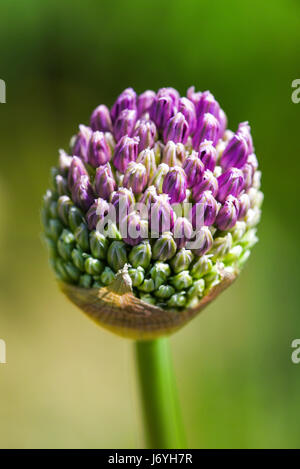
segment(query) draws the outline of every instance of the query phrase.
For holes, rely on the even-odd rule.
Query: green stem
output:
[[[171,449],[185,448],[184,436],[182,423],[179,408],[176,385],[173,372],[169,348],[168,339],[164,338],[151,341],[144,341],[136,342],[136,351],[137,365],[140,383],[143,408],[146,430],[147,444],[149,448],[166,449]]]

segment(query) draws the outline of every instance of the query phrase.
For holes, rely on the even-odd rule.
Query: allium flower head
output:
[[[42,220],[52,265],[64,291],[70,299],[102,325],[121,334],[141,338],[150,338],[176,330],[194,316],[238,275],[256,241],[256,226],[260,218],[263,195],[260,189],[260,173],[248,122],[240,123],[235,133],[227,129],[227,117],[210,91],[198,92],[192,86],[183,97],[174,88],[166,87],[155,92],[148,90],[138,96],[132,88],[127,88],[120,94],[111,108],[103,104],[98,105],[91,114],[89,125],[80,125],[78,134],[71,140],[70,155],[60,149],[59,162],[51,173],[52,186],[43,199]]]

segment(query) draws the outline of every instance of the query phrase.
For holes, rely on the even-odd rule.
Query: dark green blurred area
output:
[[[0,8],[0,77],[7,83],[7,104],[0,104],[1,142],[0,198],[0,335],[7,343],[7,365],[0,365],[0,447],[42,448],[47,447],[135,447],[143,444],[131,343],[99,329],[61,296],[47,262],[47,254],[40,240],[39,210],[41,197],[47,186],[50,166],[56,163],[58,148],[66,147],[79,122],[86,123],[93,108],[100,103],[111,105],[118,94],[129,85],[139,91],[174,85],[182,94],[193,83],[199,90],[210,89],[227,113],[230,127],[235,130],[239,121],[250,120],[257,154],[263,174],[264,208],[258,233],[260,240],[239,280],[198,318],[171,339],[171,343],[189,444],[192,448],[287,448],[300,446],[300,367],[291,363],[291,341],[300,337],[299,284],[299,182],[299,154],[300,106],[291,102],[292,80],[299,78],[300,4],[296,0],[204,2],[198,0],[172,1],[70,1],[2,0]]]

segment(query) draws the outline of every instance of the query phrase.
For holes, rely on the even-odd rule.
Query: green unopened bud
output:
[[[237,261],[241,256],[243,252],[243,250],[242,246],[238,245],[237,245],[233,247],[232,247],[226,256],[225,255],[224,262],[227,263],[232,263]]]
[[[64,266],[69,276],[74,282],[78,282],[79,278],[81,274],[80,270],[75,267],[73,263],[69,262],[66,262]]]
[[[47,213],[49,214],[49,209],[51,204],[53,200],[56,200],[55,194],[50,190],[47,190],[46,193],[43,198],[43,206]]]
[[[105,285],[110,285],[108,284],[112,283],[115,278],[115,274],[110,268],[106,266],[103,271],[100,277],[101,282]]]
[[[74,233],[75,238],[78,245],[84,252],[89,251],[89,234],[87,226],[83,223],[81,223],[76,229]]]
[[[107,258],[108,263],[112,269],[116,272],[124,267],[124,266],[127,261],[127,253],[125,243],[121,241],[113,241],[108,249]]]
[[[205,283],[204,279],[200,279],[196,281],[194,281],[193,285],[189,288],[188,293],[188,297],[190,298],[195,296],[199,298],[200,298],[203,296],[205,287]]]
[[[252,208],[254,209],[250,208],[247,212],[247,213],[245,217],[245,221],[248,228],[252,228],[256,226],[259,223],[261,215],[261,210],[257,207]]]
[[[156,262],[150,271],[151,278],[154,280],[155,288],[157,289],[167,281],[167,279],[171,274],[171,270],[169,265],[165,263],[161,262]]]
[[[101,276],[99,275],[95,275],[97,276],[93,276],[93,281],[92,288],[103,288],[104,286],[104,285],[101,281]]]
[[[153,150],[154,149],[146,148],[140,152],[136,161],[138,163],[142,163],[144,167],[145,166],[148,179],[148,180],[153,177],[157,169],[156,167],[156,163],[155,154]]]
[[[85,257],[80,249],[75,249],[77,248],[73,249],[71,255],[73,263],[81,272],[84,272],[85,270]]]
[[[63,281],[68,282],[70,281],[70,278],[65,268],[65,264],[63,260],[61,258],[57,258],[55,262],[55,271],[59,279]]]
[[[171,297],[175,292],[175,290],[172,286],[168,285],[161,285],[156,291],[155,289],[154,295],[159,298],[163,299],[167,299]]]
[[[185,292],[180,292],[182,293],[176,293],[169,298],[167,305],[168,303],[168,307],[173,308],[184,307],[186,303],[186,299]]]
[[[71,255],[73,248],[74,250],[75,244],[75,238],[72,232],[66,229],[64,229],[57,243],[57,245],[58,251],[60,255],[64,260],[68,260],[72,258]]]
[[[130,268],[128,271],[129,276],[131,277],[132,283],[133,286],[136,287],[140,286],[143,283],[144,279],[144,269],[140,266],[135,269],[134,268]]]
[[[211,260],[208,256],[204,255],[203,255],[193,264],[190,272],[193,277],[194,278],[199,279],[210,271],[213,265],[213,264]]]
[[[57,202],[56,201],[52,201],[50,204],[49,210],[49,214],[51,218],[55,218],[54,219],[58,217],[57,204]]]
[[[47,234],[49,229],[48,230],[49,216],[47,209],[44,207],[42,207],[41,212],[41,221],[43,225],[46,234]]]
[[[175,241],[172,235],[172,233],[168,232],[164,232],[159,239],[157,239],[153,247],[153,258],[157,260],[165,261],[172,258],[175,254],[177,249],[177,246]]]
[[[226,236],[220,237],[214,239],[213,245],[209,253],[210,254],[211,254],[213,259],[217,260],[222,258],[228,253],[232,246],[232,237],[230,233],[229,232]]]
[[[74,232],[79,225],[84,221],[82,213],[77,207],[73,206],[71,208],[70,206],[68,217],[68,223],[72,231]]]
[[[86,288],[91,288],[93,280],[93,277],[91,275],[85,274],[80,276],[79,283],[80,286]]]
[[[108,248],[109,243],[107,238],[102,234],[98,231],[92,231],[90,234],[89,239],[90,249],[93,256],[94,257],[102,260],[106,259],[106,255]]]
[[[129,261],[134,268],[141,267],[145,269],[150,265],[152,252],[151,251],[151,247],[149,242],[145,241],[132,248],[130,253],[129,256]]]
[[[60,197],[59,198],[57,204],[57,210],[59,218],[62,220],[65,225],[68,225],[69,219],[69,211],[70,209],[73,205],[73,203],[69,197],[65,195],[64,195]]]
[[[109,223],[107,233],[106,232],[107,237],[108,237],[113,240],[122,240],[122,236],[115,223]]]
[[[169,279],[170,283],[179,291],[190,287],[193,283],[193,279],[188,271],[183,271],[178,274],[174,276]]]
[[[158,141],[156,142],[155,143],[153,149],[155,157],[155,161],[157,166],[161,163],[162,151],[162,143]]]
[[[235,225],[230,231],[232,235],[233,241],[236,242],[240,240],[244,235],[246,231],[246,223],[243,221],[237,221]]]
[[[45,237],[45,241],[47,246],[50,258],[55,258],[57,255],[57,243],[53,240],[51,238]]]
[[[58,168],[54,167],[51,167],[50,170],[50,183],[52,187],[56,190],[56,176],[59,175],[59,171]]]
[[[240,258],[239,257],[238,264],[239,268],[243,267],[243,266],[248,259],[250,255],[250,250],[245,250],[247,251],[244,251]]]
[[[98,275],[102,272],[104,267],[103,263],[99,260],[89,256],[89,257],[86,258],[85,263],[85,269],[88,274],[93,275]]]
[[[257,243],[258,239],[256,235],[256,229],[254,228],[247,231],[240,241],[240,244],[245,248],[249,249],[251,248]]]
[[[47,233],[54,241],[57,241],[63,229],[63,225],[59,219],[51,219],[48,224]]]
[[[158,194],[162,194],[163,191],[162,188],[165,176],[169,172],[169,168],[170,169],[168,165],[164,163],[163,163],[159,165],[156,172],[151,180],[150,185],[153,185],[156,189]]]
[[[189,298],[187,302],[186,303],[186,308],[194,308],[198,306],[199,301],[198,297],[194,297],[196,296]]]
[[[65,195],[69,193],[67,181],[62,175],[58,174],[55,179],[54,183],[56,192],[57,192],[59,196]]]
[[[146,292],[148,293],[151,292],[155,290],[155,287],[153,279],[145,279],[144,282],[137,288],[141,291]]]
[[[184,270],[188,270],[191,263],[194,257],[191,251],[184,248],[181,248],[172,259],[170,263],[171,263],[172,268],[175,273],[178,273]]]
[[[139,293],[141,294],[139,295],[141,300],[149,304],[154,305],[156,304],[156,299],[150,294]]]
[[[218,284],[219,283],[221,278],[220,273],[220,268],[222,268],[223,264],[224,263],[220,263],[215,265],[214,265],[208,274],[204,276],[205,284],[207,289],[209,289]]]

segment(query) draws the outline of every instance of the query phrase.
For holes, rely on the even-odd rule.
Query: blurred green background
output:
[[[58,148],[66,147],[79,122],[86,123],[93,108],[100,103],[111,105],[120,91],[129,86],[139,91],[173,85],[183,94],[192,83],[200,90],[210,89],[227,112],[230,127],[235,130],[239,121],[249,119],[263,176],[265,199],[259,233],[260,240],[239,280],[189,325],[172,337],[171,343],[189,445],[193,448],[287,448],[300,446],[300,367],[291,363],[291,341],[300,337],[299,290],[299,250],[296,243],[300,226],[298,216],[299,190],[296,176],[300,169],[299,146],[300,106],[291,102],[291,81],[299,77],[300,3],[296,0],[246,1],[153,0],[147,3],[136,0],[106,2],[102,1],[77,1],[1,0],[0,77],[7,83],[7,104],[0,104],[1,144],[0,192],[0,335],[7,343],[7,365],[0,365],[0,448],[7,448],[105,448],[143,446],[142,429],[136,386],[132,344],[98,328],[69,303],[58,290],[40,239],[39,207],[42,195],[48,185],[49,169],[56,162]]]

